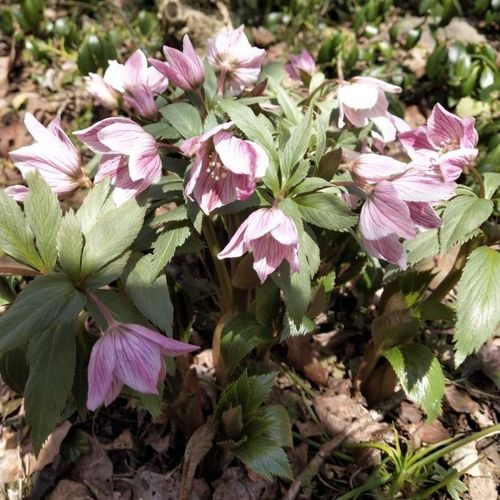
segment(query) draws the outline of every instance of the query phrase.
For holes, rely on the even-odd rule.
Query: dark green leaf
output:
[[[283,178],[285,180],[289,178],[293,168],[303,157],[307,151],[312,134],[312,110],[310,109],[305,117],[303,117],[299,124],[292,129],[288,140],[280,156],[280,165]]]
[[[79,278],[80,274],[82,253],[83,251],[83,235],[80,223],[74,212],[70,209],[64,216],[62,220],[57,238],[57,247],[59,262],[63,270],[69,277],[75,281]]]
[[[162,271],[167,263],[171,260],[175,253],[176,249],[186,241],[190,234],[190,228],[187,226],[183,226],[176,228],[167,230],[155,241],[153,256],[151,264],[151,276],[157,277]]]
[[[383,354],[388,360],[396,373],[401,384],[408,397],[421,406],[426,413],[429,420],[433,420],[441,413],[441,403],[444,393],[444,378],[440,363],[428,348],[419,344],[413,344],[400,347],[395,347]]]
[[[148,124],[143,127],[145,131],[152,135],[155,139],[160,140],[178,140],[181,136],[177,130],[168,123],[163,121],[161,121],[156,123]]]
[[[122,274],[128,262],[131,252],[132,251],[126,251],[126,252],[97,271],[86,278],[84,282],[85,286],[91,289],[97,289],[109,284],[119,278]]]
[[[403,243],[407,252],[408,265],[414,265],[422,260],[438,254],[439,250],[438,229],[430,229],[418,234],[414,240],[407,240]]]

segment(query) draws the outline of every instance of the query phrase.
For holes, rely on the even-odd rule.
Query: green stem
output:
[[[213,222],[210,218],[206,217],[203,222],[202,231],[212,258],[217,276],[219,287],[219,292],[220,306],[224,313],[230,312],[233,307],[233,290],[231,280],[226,265],[217,256],[220,251],[219,241],[218,240]]]
[[[360,495],[373,489],[382,486],[387,483],[392,479],[392,475],[390,474],[381,477],[377,477],[372,481],[368,480],[365,484],[357,488],[338,498],[337,500],[348,500],[360,497]]]

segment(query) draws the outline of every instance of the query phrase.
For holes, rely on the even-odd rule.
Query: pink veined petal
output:
[[[381,140],[384,144],[386,143],[393,142],[396,138],[396,134],[397,130],[393,122],[389,117],[386,116],[372,117],[371,119],[377,129],[372,131],[372,136],[373,136]]]
[[[432,207],[428,203],[418,202],[408,202],[408,207],[410,211],[410,215],[414,222],[419,226],[423,228],[430,229],[434,228],[441,227],[442,223],[440,218]]]
[[[110,177],[112,181],[117,177],[119,169],[127,169],[128,162],[128,158],[125,156],[117,154],[106,154],[102,156],[102,157],[96,174],[94,178],[94,182],[99,182],[106,177]]]
[[[363,206],[361,210],[359,224],[360,230],[364,238],[368,240],[376,240],[392,234],[409,239],[416,237],[416,230],[409,211],[407,204],[399,199],[397,192],[390,182],[384,181],[380,181],[370,194]]]
[[[352,109],[352,110],[367,109],[373,108],[378,100],[379,94],[377,87],[360,83],[352,83],[350,84],[340,86],[337,92],[337,98],[346,106]]]
[[[228,129],[232,127],[234,123],[232,122],[227,122],[221,124],[206,132],[198,136],[184,140],[180,146],[180,149],[183,154],[187,156],[191,156],[197,153],[200,149],[203,146],[213,137],[220,132]]]
[[[105,406],[109,406],[120,394],[123,388],[123,382],[119,381],[115,376],[112,381],[111,388],[107,395],[106,400],[105,398],[104,404]]]
[[[287,247],[287,253],[286,257],[285,257],[289,264],[291,273],[299,272],[300,268],[299,269],[298,247],[297,245],[291,245]]]
[[[205,75],[205,71],[203,63],[201,59],[195,50],[187,33],[183,38],[183,52],[190,62],[192,82],[195,86],[199,85],[203,82]]]
[[[427,121],[428,137],[430,142],[435,148],[439,149],[451,143],[455,143],[458,147],[464,134],[464,128],[462,120],[460,118],[448,111],[438,103],[434,107]]]
[[[26,127],[29,132],[37,142],[49,144],[54,140],[54,135],[35,118],[36,117],[27,111],[24,118],[24,123]]]
[[[462,120],[464,133],[460,141],[460,148],[473,148],[477,145],[478,141],[478,134],[475,128],[475,118],[469,117]]]
[[[14,185],[5,188],[5,192],[12,198],[16,201],[19,202],[24,202],[24,201],[26,197],[29,193],[29,188],[25,186],[21,185]]]
[[[253,142],[239,139],[228,132],[221,131],[213,136],[214,145],[217,152],[225,167],[234,173],[250,175],[255,179],[258,170],[259,177],[265,174],[268,166],[268,160],[267,156],[261,147],[257,144]]]
[[[396,115],[389,113],[387,113],[387,115],[392,121],[398,132],[398,133],[402,133],[410,131],[411,129],[410,125],[403,119],[399,117]]]
[[[79,161],[79,155],[75,147],[69,138],[66,134],[61,127],[61,122],[59,118],[54,118],[49,124],[47,128],[59,141],[62,147],[66,149],[68,157],[75,167],[75,171],[77,174],[80,172]]]
[[[139,49],[137,49],[126,62],[124,66],[124,89],[127,90],[139,86],[148,86],[147,63],[147,59],[144,53]]]
[[[89,75],[84,78],[87,90],[98,102],[109,109],[114,109],[118,106],[117,91],[111,87],[108,83],[106,83],[102,76],[90,72]]]
[[[462,148],[448,152],[441,156],[437,161],[442,174],[445,181],[448,182],[456,180],[461,174],[464,168],[474,161],[478,154],[478,150],[474,148]]]
[[[108,67],[105,72],[103,77],[104,81],[119,93],[124,93],[125,71],[125,66],[119,63],[115,60],[109,60],[108,63]]]
[[[400,177],[392,181],[392,187],[396,192],[399,199],[406,201],[431,202],[439,202],[450,198],[454,195],[455,183],[442,182],[431,176],[412,169]]]
[[[108,146],[102,143],[98,134],[104,129],[111,125],[120,124],[123,128],[130,127],[136,127],[140,128],[141,127],[128,118],[122,117],[110,117],[97,122],[88,128],[72,132],[75,136],[95,153],[109,153],[113,152],[121,154],[125,152],[121,150],[114,151]]]
[[[248,250],[248,246],[245,242],[244,234],[249,224],[249,219],[247,218],[238,229],[224,249],[218,254],[218,258],[221,259],[236,257],[240,257],[242,255]]]
[[[161,159],[155,150],[147,149],[143,151],[134,151],[129,158],[129,174],[132,180],[136,181],[141,179],[145,179],[151,184],[159,181],[162,173],[162,164]]]
[[[275,240],[269,235],[266,235],[262,237],[251,241],[249,245],[254,255],[254,262],[253,266],[262,284],[270,274],[275,271],[288,254],[288,247]]]
[[[89,410],[94,411],[104,403],[108,404],[113,400],[109,397],[113,389],[115,363],[116,359],[113,339],[110,334],[106,334],[94,344],[91,353],[88,368],[88,387],[87,406]]]
[[[120,324],[120,328],[113,335],[116,355],[115,368],[115,373],[118,379],[131,388],[142,393],[157,394],[157,384],[161,368],[161,358],[158,346],[141,336],[138,336]]]
[[[364,76],[353,77],[352,81],[358,83],[379,88],[384,92],[393,93],[402,93],[402,88],[396,85],[390,84],[384,81],[380,80],[376,78]]]
[[[185,191],[186,195],[192,199],[191,196],[193,193],[195,187],[203,169],[207,167],[206,161],[204,161],[204,157],[200,154],[195,157],[193,164],[189,172],[189,178],[187,184],[186,182]]]
[[[297,246],[299,242],[298,232],[295,224],[289,217],[283,214],[283,218],[279,225],[270,232],[273,238],[283,245]]]
[[[261,208],[252,213],[248,218],[248,228],[245,235],[245,241],[249,242],[262,237],[268,233],[270,233],[277,228],[284,222],[286,222],[286,215],[278,208]]]
[[[382,259],[399,266],[402,270],[407,268],[407,257],[403,246],[396,234],[391,234],[374,240],[369,240],[362,236],[362,241],[366,251],[371,255],[377,258]]]
[[[149,118],[154,118],[157,114],[157,109],[153,94],[147,86],[141,85],[142,86],[131,87],[127,89],[127,94],[124,95],[124,100],[141,116]]]
[[[142,325],[134,324],[122,324],[122,326],[136,335],[142,337],[151,343],[153,343],[158,346],[162,353],[171,357],[179,356],[199,349],[198,346],[176,340],[161,334]]]
[[[129,155],[136,151],[137,143],[143,143],[146,139],[155,140],[136,123],[129,119],[126,123],[122,121],[110,124],[98,131],[97,135],[100,142],[112,152]]]
[[[150,90],[155,94],[159,94],[164,92],[167,88],[169,83],[168,79],[160,72],[156,68],[152,67],[147,67],[147,84]]]
[[[432,151],[436,148],[429,142],[428,137],[428,132],[426,126],[420,126],[415,129],[402,133],[398,136],[401,142],[405,148],[410,157],[413,159],[415,153],[419,152],[422,150],[426,151],[427,150]]]
[[[381,180],[386,180],[396,175],[399,175],[408,170],[409,166],[406,164],[391,157],[380,155],[367,153],[365,154],[361,154],[356,160],[352,168],[352,172],[355,177],[367,182],[377,182]]]

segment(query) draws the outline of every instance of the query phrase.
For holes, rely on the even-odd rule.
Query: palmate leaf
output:
[[[440,364],[437,359],[427,347],[419,344],[412,344],[399,347],[395,347],[383,353],[394,370],[402,386],[408,397],[423,408],[426,413],[429,420],[435,419],[441,411],[441,403],[444,393],[444,378]]]
[[[33,448],[37,456],[46,438],[58,423],[72,387],[75,371],[76,362],[75,321],[59,323],[49,327],[31,341],[28,351],[28,356],[30,368],[25,390],[26,419],[32,431]]]
[[[27,175],[27,182],[30,189],[29,193],[24,202],[26,220],[35,236],[37,248],[44,265],[44,271],[52,271],[56,263],[57,257],[56,241],[62,218],[62,213],[59,202],[56,195],[51,189],[39,173],[31,173]]]
[[[57,248],[59,263],[64,271],[72,280],[77,281],[80,275],[84,238],[80,222],[74,212],[70,209],[64,216],[61,223],[57,238]]]
[[[191,233],[190,228],[186,225],[180,225],[182,226],[167,229],[164,233],[159,236],[154,245],[153,257],[151,263],[151,277],[155,278],[162,272],[165,266],[173,257],[177,248],[181,246],[187,239]]]
[[[410,266],[415,264],[427,258],[437,255],[439,252],[439,248],[438,229],[430,229],[420,233],[412,240],[407,240],[404,242],[404,246],[407,251],[407,261]]]
[[[63,274],[54,273],[35,278],[19,295],[17,299],[7,312],[0,317],[0,353],[6,352],[21,346],[55,321],[69,321],[76,317],[85,304],[85,296],[75,288],[69,278]]]
[[[160,110],[160,112],[167,121],[185,138],[190,138],[199,135],[204,131],[199,113],[195,107],[187,103],[180,102],[167,105]]]
[[[459,283],[459,289],[457,299],[457,321],[454,339],[455,343],[455,361],[456,365],[462,364],[466,356],[478,350],[495,331],[500,321],[500,252],[484,246],[476,249],[470,254]]]

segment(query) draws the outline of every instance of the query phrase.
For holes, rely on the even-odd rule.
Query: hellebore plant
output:
[[[25,385],[27,421],[32,425],[36,451],[67,408],[93,411],[125,394],[150,407],[154,397],[158,414],[163,402],[176,402],[175,384],[163,383],[176,369],[171,358],[211,344],[218,384],[226,385],[214,416],[218,440],[263,477],[292,475],[283,447],[289,444],[289,420],[283,406],[263,404],[276,375],[269,372],[282,351],[273,347],[293,336],[320,330],[320,318],[336,312],[337,296],[372,297],[383,287],[365,356],[357,376],[368,401],[376,402],[380,391],[371,391],[372,384],[392,390],[396,379],[385,377],[389,364],[409,397],[421,405],[431,419],[438,415],[445,384],[440,364],[429,348],[415,342],[426,320],[450,308],[439,303],[458,282],[454,346],[457,365],[482,346],[498,325],[499,275],[498,235],[487,222],[494,209],[493,197],[500,182],[475,170],[478,137],[473,118],[460,118],[436,104],[425,125],[414,130],[390,109],[402,88],[368,75],[327,80],[307,50],[291,58],[284,82],[262,76],[266,51],[251,45],[242,26],[209,40],[207,61],[203,61],[185,35],[182,49],[163,47],[165,60],[149,58],[138,49],[123,65],[112,60],[103,76],[88,75],[88,91],[101,103],[120,112],[73,133],[73,138],[99,156],[97,171],[81,165],[80,154],[56,118],[46,128],[27,112],[24,122],[36,142],[9,154],[28,184],[0,191],[0,241],[2,274],[34,276],[0,319],[0,352],[8,362],[11,356],[22,356],[30,370]],[[461,245],[451,272],[441,283],[429,290],[433,257]],[[88,359],[88,391],[81,395],[81,372],[74,367]],[[265,457],[257,461],[251,440],[259,441]],[[308,90],[306,75],[323,83]],[[181,376],[186,373],[186,362],[176,364]]]

